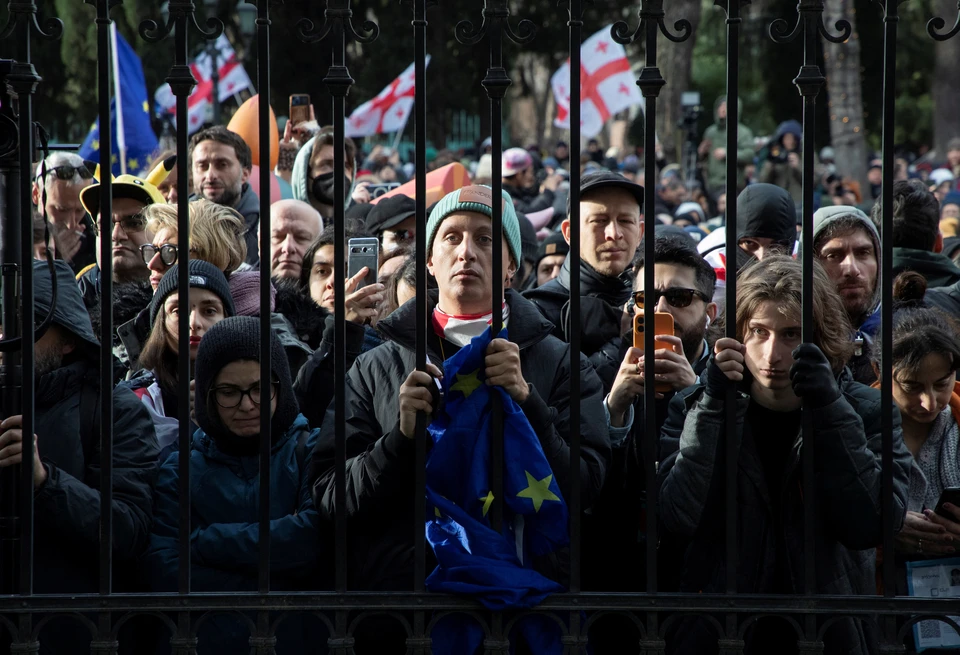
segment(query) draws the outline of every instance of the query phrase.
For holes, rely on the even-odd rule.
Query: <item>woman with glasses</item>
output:
[[[186,399],[179,399],[179,359],[189,354],[191,363],[196,360],[199,346],[207,331],[220,321],[235,314],[234,305],[227,282],[220,270],[205,261],[193,259],[189,263],[190,290],[188,303],[182,303],[178,289],[179,265],[174,265],[162,278],[150,306],[150,324],[152,328],[139,358],[144,370],[126,384],[141,398],[153,418],[161,453],[161,462],[166,450],[175,446],[179,432],[179,402]],[[180,311],[189,311],[189,346],[180,349],[179,336]]]
[[[305,471],[308,455],[318,436],[300,413],[284,351],[273,333],[270,340],[270,389],[261,388],[260,323],[253,317],[232,317],[213,326],[201,342],[196,361],[196,418],[199,428],[193,436],[190,458],[191,516],[191,575],[193,591],[214,592],[257,591],[258,585],[260,496],[259,457],[262,442],[270,442],[270,584],[273,591],[316,590],[319,586],[316,577],[319,545],[318,520]],[[143,567],[150,572],[152,591],[176,591],[178,579],[180,510],[179,455],[174,453],[162,464],[155,492],[154,526]],[[198,655],[249,652],[249,624],[237,616],[211,616],[198,631]],[[293,616],[282,621],[276,629],[278,655],[325,652],[325,635],[316,620]],[[261,410],[270,411],[269,431],[261,432]]]

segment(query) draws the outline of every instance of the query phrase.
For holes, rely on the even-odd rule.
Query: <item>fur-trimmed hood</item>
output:
[[[274,278],[273,282],[277,289],[275,312],[282,315],[291,323],[298,338],[314,350],[318,348],[322,340],[326,317],[330,314],[326,309],[318,305],[310,296],[308,291],[300,287],[297,282],[281,278]]]

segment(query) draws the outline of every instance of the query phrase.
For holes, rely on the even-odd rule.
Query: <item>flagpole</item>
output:
[[[123,119],[122,102],[118,56],[117,37],[117,32],[116,23],[112,22],[110,27],[111,45],[111,54],[113,74],[116,118],[117,132],[117,141],[120,163],[121,175],[127,174],[126,157],[127,152]],[[101,168],[103,167],[102,154],[101,155]],[[108,161],[112,154],[108,152]],[[112,170],[112,164],[108,167]]]
[[[404,132],[409,121],[410,114],[408,113],[405,121],[403,125],[397,132],[392,147],[392,152],[398,152],[398,147],[402,138]]]

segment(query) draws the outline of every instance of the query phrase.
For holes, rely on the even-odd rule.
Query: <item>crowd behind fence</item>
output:
[[[848,23],[827,27],[823,0],[800,0],[795,25],[779,20],[768,26],[772,41],[805,43],[796,80],[804,114],[794,142],[800,198],[772,184],[745,184],[738,121],[732,117],[705,157],[722,148],[724,212],[712,253],[657,217],[672,187],[653,147],[624,175],[581,167],[581,104],[571,102],[567,202],[543,227],[564,236],[525,242],[522,233],[551,183],[519,182],[534,164],[529,153],[504,147],[503,113],[513,56],[536,38],[536,25],[513,17],[507,0],[486,0],[455,26],[458,41],[490,52],[483,87],[490,110],[489,185],[449,189],[429,202],[426,88],[444,81],[426,75],[431,0],[405,0],[411,25],[354,24],[365,3],[328,0],[321,25],[303,18],[294,34],[277,34],[270,17],[289,8],[261,0],[256,25],[259,153],[221,126],[188,134],[191,44],[220,37],[222,22],[198,23],[191,0],[169,0],[167,22],[142,22],[139,36],[173,58],[167,81],[176,97],[176,151],[138,178],[55,158],[34,118],[32,97],[44,74],[31,64],[34,52],[63,36],[64,26],[29,1],[9,3],[9,22],[0,36],[16,43],[16,59],[2,66],[7,90],[0,110],[3,326],[0,605],[0,643],[6,652],[35,653],[394,653],[760,653],[888,653],[960,646],[955,612],[960,580],[951,540],[960,540],[960,462],[952,393],[960,358],[947,315],[958,278],[942,285],[926,273],[897,277],[905,249],[941,254],[940,209],[950,200],[896,177],[894,139],[898,0],[877,2],[886,19],[880,196],[870,216],[853,206],[821,206],[814,117],[826,83],[818,59],[822,42],[850,39]],[[345,133],[351,40],[370,47],[382,30],[412,29],[415,57],[413,200],[383,199],[358,223],[353,201],[362,155]],[[332,55],[323,77],[334,125],[307,134],[291,170],[295,201],[272,198],[270,41],[294,38]],[[655,143],[662,49],[690,38],[693,27],[661,0],[640,0],[637,23],[616,22],[608,37],[632,50],[642,44],[645,143]],[[914,384],[935,390],[942,472],[908,449],[921,410],[907,408],[903,339],[912,332],[930,337],[914,379],[942,360],[945,374]],[[53,180],[79,184],[85,235],[68,247],[93,258],[79,271],[35,248],[58,224],[47,210]],[[111,0],[96,0],[88,10],[97,32],[99,124],[111,125]],[[347,265],[364,254],[365,236],[382,249],[394,238],[406,258],[391,286]],[[727,18],[726,108],[738,107],[742,1],[716,2]],[[584,24],[582,0],[566,0],[572,97],[579,97]],[[548,255],[556,258],[556,280],[522,287]],[[949,32],[942,17],[929,22],[930,41],[957,37],[960,17]],[[932,221],[940,249],[911,241]],[[943,509],[916,490],[917,478],[952,505]],[[129,270],[151,282],[132,300]],[[869,290],[852,282],[865,263],[873,269]],[[114,132],[100,131],[99,152],[113,152]],[[761,435],[804,435],[769,447]],[[474,445],[468,453],[451,449],[452,436]],[[377,313],[393,288],[391,319]],[[259,194],[249,191],[253,157]],[[20,450],[36,434],[33,459]],[[664,313],[676,333],[658,332]]]

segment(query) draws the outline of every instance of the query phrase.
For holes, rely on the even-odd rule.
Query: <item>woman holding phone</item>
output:
[[[903,527],[896,537],[897,554],[904,559],[928,559],[940,556],[954,556],[960,543],[960,507],[948,502],[936,513],[944,489],[960,487],[960,384],[955,379],[960,366],[960,326],[948,315],[923,303],[926,287],[926,280],[916,272],[904,272],[894,282],[894,297],[899,306],[893,317],[893,339],[892,362],[881,368],[878,351],[873,364],[879,378],[880,370],[891,369],[893,380],[893,399],[902,416],[903,439],[915,462],[910,472],[907,511]]]

